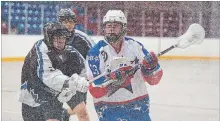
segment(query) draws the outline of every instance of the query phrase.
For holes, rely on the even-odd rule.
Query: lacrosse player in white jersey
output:
[[[149,95],[145,83],[148,83],[150,85],[156,85],[160,82],[163,72],[159,65],[157,56],[152,52],[147,51],[142,44],[131,38],[125,36],[126,30],[127,20],[124,14],[121,10],[109,10],[106,14],[103,19],[103,24],[104,40],[101,40],[89,51],[87,61],[87,73],[89,80],[94,80],[92,84],[90,84],[89,89],[90,93],[94,98],[94,105],[98,116],[100,121],[151,121],[149,114]],[[97,79],[94,78],[103,74],[106,74]],[[119,63],[113,59],[120,60]]]

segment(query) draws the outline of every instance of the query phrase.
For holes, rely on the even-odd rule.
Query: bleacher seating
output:
[[[50,21],[57,21],[57,13],[59,9],[57,4],[56,3],[50,4],[46,2],[44,4],[35,2],[26,3],[24,2],[10,2],[11,4],[11,24],[12,26],[16,26],[18,29],[18,34],[25,34],[25,26],[27,29],[27,34],[42,34],[42,29],[43,25]],[[145,36],[160,36],[160,13],[152,10],[153,11],[146,11],[145,14]],[[131,10],[128,12],[128,16],[127,35],[140,36],[142,36],[142,16],[140,11],[138,10]],[[165,12],[164,16],[163,33],[164,36],[176,36],[178,32],[175,30],[179,28],[178,17],[176,13],[171,13]],[[87,15],[87,29],[86,33],[90,35],[96,35],[98,30],[97,16],[98,16],[97,10],[95,8],[91,7],[92,8],[88,8]],[[81,31],[85,31],[84,24],[85,17],[83,16],[85,15],[84,10],[82,7],[77,7],[77,6],[73,8],[73,10],[77,16],[77,22],[76,29],[80,30]],[[8,12],[9,2],[1,2],[2,4],[2,17],[7,23],[8,21]],[[102,13],[100,14],[104,14],[106,13]],[[27,24],[24,23],[27,22]],[[27,6],[26,8],[24,7]]]
[[[9,7],[9,2],[1,2],[1,13],[2,17],[1,15],[2,19],[4,19],[7,23],[8,21],[8,7],[9,9],[8,5]]]
[[[34,3],[30,4],[29,4],[27,8],[27,17],[28,15],[27,22],[27,33],[30,34],[41,34],[42,19],[41,18],[42,13],[41,10],[41,5]]]
[[[77,16],[77,24],[75,28],[81,31],[83,31],[89,35],[96,35],[100,34],[102,30],[97,29],[102,27],[102,18],[110,8],[108,6],[99,8],[100,13],[98,13],[98,8],[94,5],[92,6],[88,4],[86,14],[85,12],[85,8],[79,5],[73,3],[71,4],[65,3],[65,5],[61,5],[61,2],[55,1],[32,2],[24,1],[1,1],[1,9],[2,29],[4,34],[10,33],[10,29],[17,29],[17,34],[23,34],[36,35],[43,34],[42,29],[43,25],[50,21],[57,21],[57,15],[60,9],[64,7],[71,7],[73,11]],[[147,36],[158,37],[162,35],[164,37],[176,37],[185,32],[191,23],[198,22],[199,17],[194,15],[195,13],[191,12],[181,11],[176,11],[172,10],[146,9],[145,12],[138,8],[136,9],[126,9],[127,19],[128,19],[127,30],[127,35],[132,36]],[[206,34],[210,34],[210,23],[211,13],[202,11],[202,16],[205,19],[202,19],[202,26],[207,30]],[[98,16],[100,16],[101,21],[98,20]],[[126,8],[119,8],[125,12],[124,9]],[[143,11],[145,16],[143,19]],[[179,19],[181,15],[181,20]],[[108,2],[105,3],[108,4]],[[98,26],[101,25],[101,27]]]

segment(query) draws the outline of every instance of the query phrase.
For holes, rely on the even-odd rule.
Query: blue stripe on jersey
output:
[[[81,35],[83,34],[75,33],[75,35],[77,35],[84,39],[89,45],[89,47],[93,47],[92,46],[91,42],[86,38],[88,37]]]
[[[145,97],[145,98],[137,100],[137,101],[132,102],[125,104],[104,104],[100,103],[100,104],[95,106],[96,111],[98,115],[100,121],[151,121],[149,114],[149,97]]]
[[[43,80],[43,74],[44,72],[43,67],[43,63],[42,52],[40,51],[40,47],[42,44],[43,40],[38,41],[35,45],[36,51],[38,58],[37,60],[38,64],[37,70],[37,74],[41,81]]]
[[[22,84],[20,89],[27,89],[27,82],[26,82]]]
[[[143,44],[137,41],[137,42],[141,47],[142,45],[142,50],[145,55],[147,55],[149,52],[144,48]]]
[[[95,77],[101,74],[100,67],[100,57],[99,59],[100,52],[100,48],[101,48],[107,45],[108,44],[104,41],[103,40],[99,41],[93,48],[92,47],[88,53],[88,64],[93,75],[93,77]],[[104,83],[102,82],[106,79],[104,77],[102,78],[100,78],[95,81],[94,80],[94,84],[99,84]]]
[[[158,63],[155,70],[158,70],[160,68],[160,64]]]
[[[97,79],[93,82],[95,85],[99,85],[103,84],[106,79],[105,76],[100,77],[99,79]]]
[[[128,37],[124,37],[127,42],[129,40],[136,41],[132,38]]]

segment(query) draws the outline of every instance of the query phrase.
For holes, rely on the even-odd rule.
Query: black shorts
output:
[[[51,101],[44,103],[37,107],[32,107],[28,105],[22,103],[22,116],[24,121],[45,121],[49,119],[54,119],[61,120],[63,110],[62,105],[63,107],[63,103],[62,103],[57,100],[52,100],[54,101]]]
[[[73,109],[79,104],[84,101],[86,104],[87,94],[87,93],[78,92],[77,90],[76,94],[66,103],[71,107],[69,108]]]

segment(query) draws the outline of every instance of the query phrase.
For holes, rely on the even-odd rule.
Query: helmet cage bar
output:
[[[77,21],[75,17],[76,16],[59,16],[59,22],[68,21],[72,21],[76,23]]]
[[[50,39],[54,39],[54,37],[65,37],[66,38],[68,34],[67,35],[67,31],[62,29],[59,29],[50,33],[48,33],[48,35]]]
[[[104,34],[106,34],[105,31],[104,27],[105,28],[107,23],[118,23],[122,25],[122,28],[120,33],[116,36],[104,36],[104,38],[108,41],[106,42],[113,43],[117,43],[119,41],[120,37],[124,36],[126,32],[126,23],[122,24],[124,23],[117,21],[113,20],[115,21],[107,21],[103,24],[104,26],[103,25],[103,30]]]
[[[46,45],[47,45],[49,50],[54,49],[53,43],[55,35],[57,37],[62,37],[60,36],[67,38],[69,34],[68,30],[61,24],[56,22],[54,23],[49,23],[44,26],[44,40],[46,41],[44,41]]]
[[[63,29],[59,29],[50,33],[48,33],[49,42],[50,44],[48,45],[51,45],[51,49],[56,49],[53,44],[54,40],[54,37],[59,37],[57,38],[61,37],[65,37],[65,40],[67,38],[68,34],[69,33],[65,30]]]

